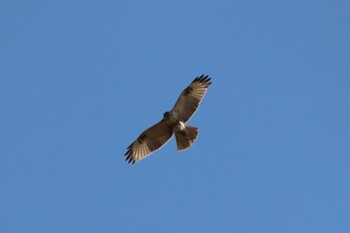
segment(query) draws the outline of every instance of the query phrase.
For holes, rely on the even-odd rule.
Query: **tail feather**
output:
[[[176,132],[175,134],[177,145],[177,147],[178,151],[182,151],[188,149],[194,142],[197,137],[198,133],[198,128],[190,126],[186,126],[184,131]]]

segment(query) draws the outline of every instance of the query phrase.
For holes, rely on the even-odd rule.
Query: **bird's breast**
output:
[[[171,118],[176,121],[180,120],[179,119],[179,114],[177,112],[173,111],[172,112]]]
[[[184,123],[180,121],[178,121],[174,127],[173,132],[175,133],[184,131],[186,127]]]

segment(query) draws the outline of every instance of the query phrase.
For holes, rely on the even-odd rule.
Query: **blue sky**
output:
[[[13,0],[0,2],[0,125],[0,232],[153,232],[238,232],[243,233],[350,232],[350,64],[350,1],[272,1],[78,1]],[[187,151],[178,154],[174,139],[158,152],[134,165],[126,163],[123,156],[127,147],[141,132],[161,119],[163,112],[171,109],[181,91],[197,76],[203,74],[211,75],[213,82],[199,109],[188,124],[201,128],[196,143]]]

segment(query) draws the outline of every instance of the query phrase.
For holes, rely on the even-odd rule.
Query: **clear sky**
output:
[[[350,2],[345,0],[247,1],[97,1],[87,0],[51,1],[0,0],[0,233],[125,232],[145,232],[160,233],[169,232],[308,233],[350,233]],[[179,153],[173,138],[164,148],[133,166],[123,161],[126,148],[141,132],[161,119],[164,112],[171,109],[182,90],[197,76],[202,74],[210,74],[213,82],[199,109],[188,124],[200,128],[198,139],[189,150]]]

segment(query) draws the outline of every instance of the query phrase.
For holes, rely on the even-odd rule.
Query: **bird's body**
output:
[[[202,75],[202,76],[195,78],[191,84],[182,92],[172,110],[164,113],[162,120],[153,126],[147,129],[128,147],[125,155],[128,162],[134,163],[146,157],[155,151],[161,148],[165,143],[169,141],[174,134],[177,142],[177,150],[182,151],[188,149],[194,142],[198,134],[198,128],[190,126],[186,126],[185,124],[191,117],[195,113],[211,82],[209,77]]]

